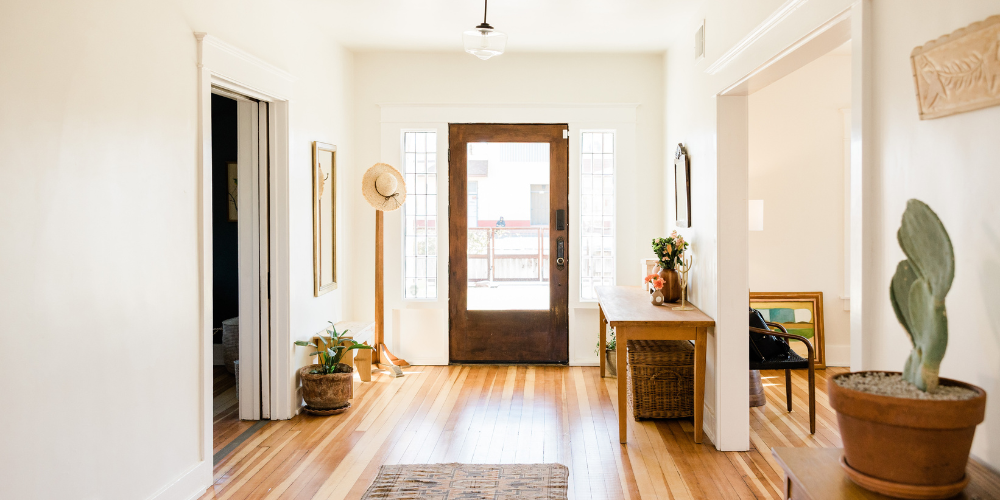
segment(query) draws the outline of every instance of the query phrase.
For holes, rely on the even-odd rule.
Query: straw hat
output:
[[[366,171],[362,180],[362,193],[369,204],[378,210],[387,211],[392,211],[401,207],[406,200],[406,188],[404,179],[398,170],[385,163],[377,163]]]

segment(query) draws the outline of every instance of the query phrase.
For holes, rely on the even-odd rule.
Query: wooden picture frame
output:
[[[314,295],[318,297],[337,288],[336,253],[336,145],[319,142],[313,142],[313,166],[312,170],[313,186],[313,229],[314,251]]]
[[[675,195],[675,204],[676,226],[680,228],[691,228],[691,199],[690,176],[690,166],[686,152],[682,144],[678,144],[675,154],[674,163]]]
[[[761,311],[766,321],[779,323],[787,329],[790,334],[800,335],[810,340],[814,348],[816,369],[825,369],[825,337],[824,330],[823,297],[822,292],[750,292],[749,297],[750,307]],[[806,358],[807,351],[804,345],[800,342],[792,340],[789,344],[795,352]]]

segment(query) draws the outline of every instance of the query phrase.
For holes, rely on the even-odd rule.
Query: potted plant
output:
[[[319,334],[323,347],[318,346],[314,343],[305,341],[296,341],[294,345],[312,347],[318,350],[309,355],[318,355],[317,363],[300,368],[299,373],[302,380],[303,396],[308,409],[322,412],[348,408],[353,380],[353,368],[349,365],[340,362],[348,351],[356,349],[373,349],[346,337],[348,330],[339,333],[331,321],[331,326],[325,330],[327,335]]]
[[[652,243],[652,248],[658,259],[658,264],[654,271],[664,280],[665,284],[663,288],[664,302],[675,302],[680,299],[681,295],[680,279],[676,270],[677,265],[681,262],[684,252],[690,245],[674,230],[668,238],[653,238]]]
[[[609,336],[606,339],[606,343],[604,351],[605,360],[605,364],[609,376],[616,377],[617,375],[617,363],[616,340],[614,329],[611,329]],[[601,347],[599,341],[595,350],[595,354],[598,354]]]
[[[965,471],[976,427],[984,420],[986,391],[974,385],[939,377],[939,368],[946,349],[948,334],[945,298],[953,281],[955,261],[950,238],[936,214],[922,201],[910,199],[896,237],[906,256],[898,265],[890,287],[890,299],[897,318],[909,335],[913,348],[902,373],[874,371],[847,373],[828,379],[828,393],[831,406],[836,411],[844,447],[843,468],[854,482],[867,489],[891,496],[905,498],[940,499],[957,495],[969,481]]]

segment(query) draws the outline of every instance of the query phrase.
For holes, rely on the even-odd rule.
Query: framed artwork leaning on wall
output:
[[[815,363],[815,369],[825,369],[825,348],[823,302],[823,292],[749,292],[750,307],[761,312],[765,321],[782,324],[787,330],[789,334],[799,335],[809,340],[813,345],[816,358]],[[807,357],[807,350],[801,341],[790,340],[788,346],[802,357]]]
[[[314,295],[318,297],[337,288],[336,257],[336,145],[319,142],[313,142],[313,229],[314,251]]]

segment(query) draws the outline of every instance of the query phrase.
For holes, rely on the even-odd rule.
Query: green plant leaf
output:
[[[295,341],[294,344],[298,346],[309,347],[317,347],[316,345],[310,342],[299,340],[301,341]]]

